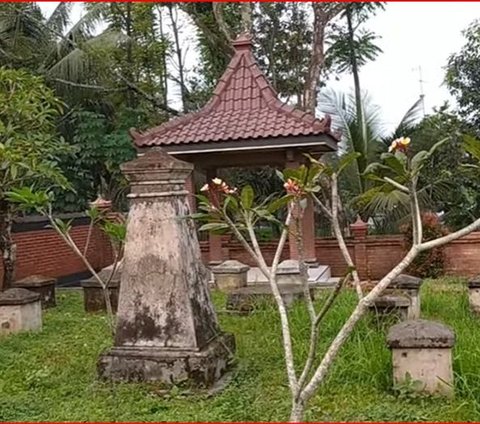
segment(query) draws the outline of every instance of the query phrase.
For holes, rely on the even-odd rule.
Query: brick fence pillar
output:
[[[360,278],[365,279],[369,278],[368,266],[368,262],[366,242],[368,231],[368,224],[362,221],[360,217],[358,217],[356,222],[350,225],[350,229],[353,236],[354,246],[354,260],[357,270],[359,274]]]

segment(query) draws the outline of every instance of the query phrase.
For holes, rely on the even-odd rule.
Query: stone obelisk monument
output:
[[[199,245],[194,224],[188,216],[189,212],[185,182],[193,169],[193,165],[176,159],[158,148],[153,148],[144,155],[120,167],[131,185],[130,202],[125,249],[122,270],[114,347],[100,357],[97,370],[102,378],[118,381],[158,381],[170,385],[188,381],[204,386],[212,385],[226,371],[229,359],[235,349],[233,336],[221,332],[209,295],[207,273],[201,261]]]

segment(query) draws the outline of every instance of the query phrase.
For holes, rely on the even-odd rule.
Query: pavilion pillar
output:
[[[302,236],[305,262],[313,265],[317,264],[315,245],[315,219],[314,206],[312,200],[308,199],[306,208],[303,210],[302,227]],[[289,233],[289,249],[290,259],[298,260],[299,254],[297,247],[296,239],[298,228],[294,219],[290,226]],[[288,159],[286,163],[286,168],[298,168],[301,164],[296,160]],[[298,211],[293,212],[298,214]]]
[[[187,199],[190,209],[191,213],[195,213],[196,211],[195,187],[194,172],[193,172],[187,177],[186,181],[185,186],[186,191],[188,191]]]
[[[209,265],[218,265],[223,262],[224,258],[223,259],[222,244],[222,236],[211,232],[209,234]],[[208,183],[211,183],[211,180],[217,177],[217,168],[212,168],[207,170],[206,175]]]

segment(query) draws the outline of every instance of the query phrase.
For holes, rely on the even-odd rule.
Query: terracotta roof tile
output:
[[[215,142],[261,138],[318,135],[326,133],[330,134],[330,119],[320,120],[305,112],[282,103],[258,66],[252,54],[250,37],[243,35],[234,42],[235,53],[225,72],[219,80],[211,99],[200,111],[176,118],[157,127],[152,128],[142,133],[131,131],[135,144],[140,147],[144,146]]]

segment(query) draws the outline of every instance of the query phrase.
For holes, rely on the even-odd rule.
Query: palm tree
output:
[[[72,3],[60,2],[48,19],[43,16],[37,4],[33,3],[0,3],[0,65],[27,68],[33,72],[44,76],[48,84],[55,88],[58,95],[68,103],[73,104],[94,100],[97,105],[107,101],[110,93],[121,92],[133,93],[146,101],[155,108],[171,114],[179,113],[168,106],[163,98],[146,92],[139,83],[112,59],[132,43],[131,37],[111,23],[112,7],[110,3],[102,3],[86,4],[84,8],[85,12],[75,23],[71,22]],[[104,28],[99,32],[101,22]]]
[[[374,218],[388,224],[404,217],[408,210],[408,200],[404,193],[393,188],[387,191],[382,190],[365,175],[368,165],[379,160],[381,153],[386,152],[389,145],[397,137],[408,135],[415,127],[423,113],[422,97],[416,101],[409,109],[393,131],[386,131],[381,115],[381,108],[373,102],[370,96],[364,94],[361,99],[362,103],[361,108],[363,112],[360,121],[357,116],[357,104],[355,94],[346,94],[331,90],[322,93],[319,109],[324,113],[331,115],[333,119],[333,127],[341,133],[340,155],[352,151],[359,153],[358,158],[344,174],[341,182],[343,189],[350,201],[345,205],[347,209],[353,209],[353,215],[360,213],[364,219]]]

